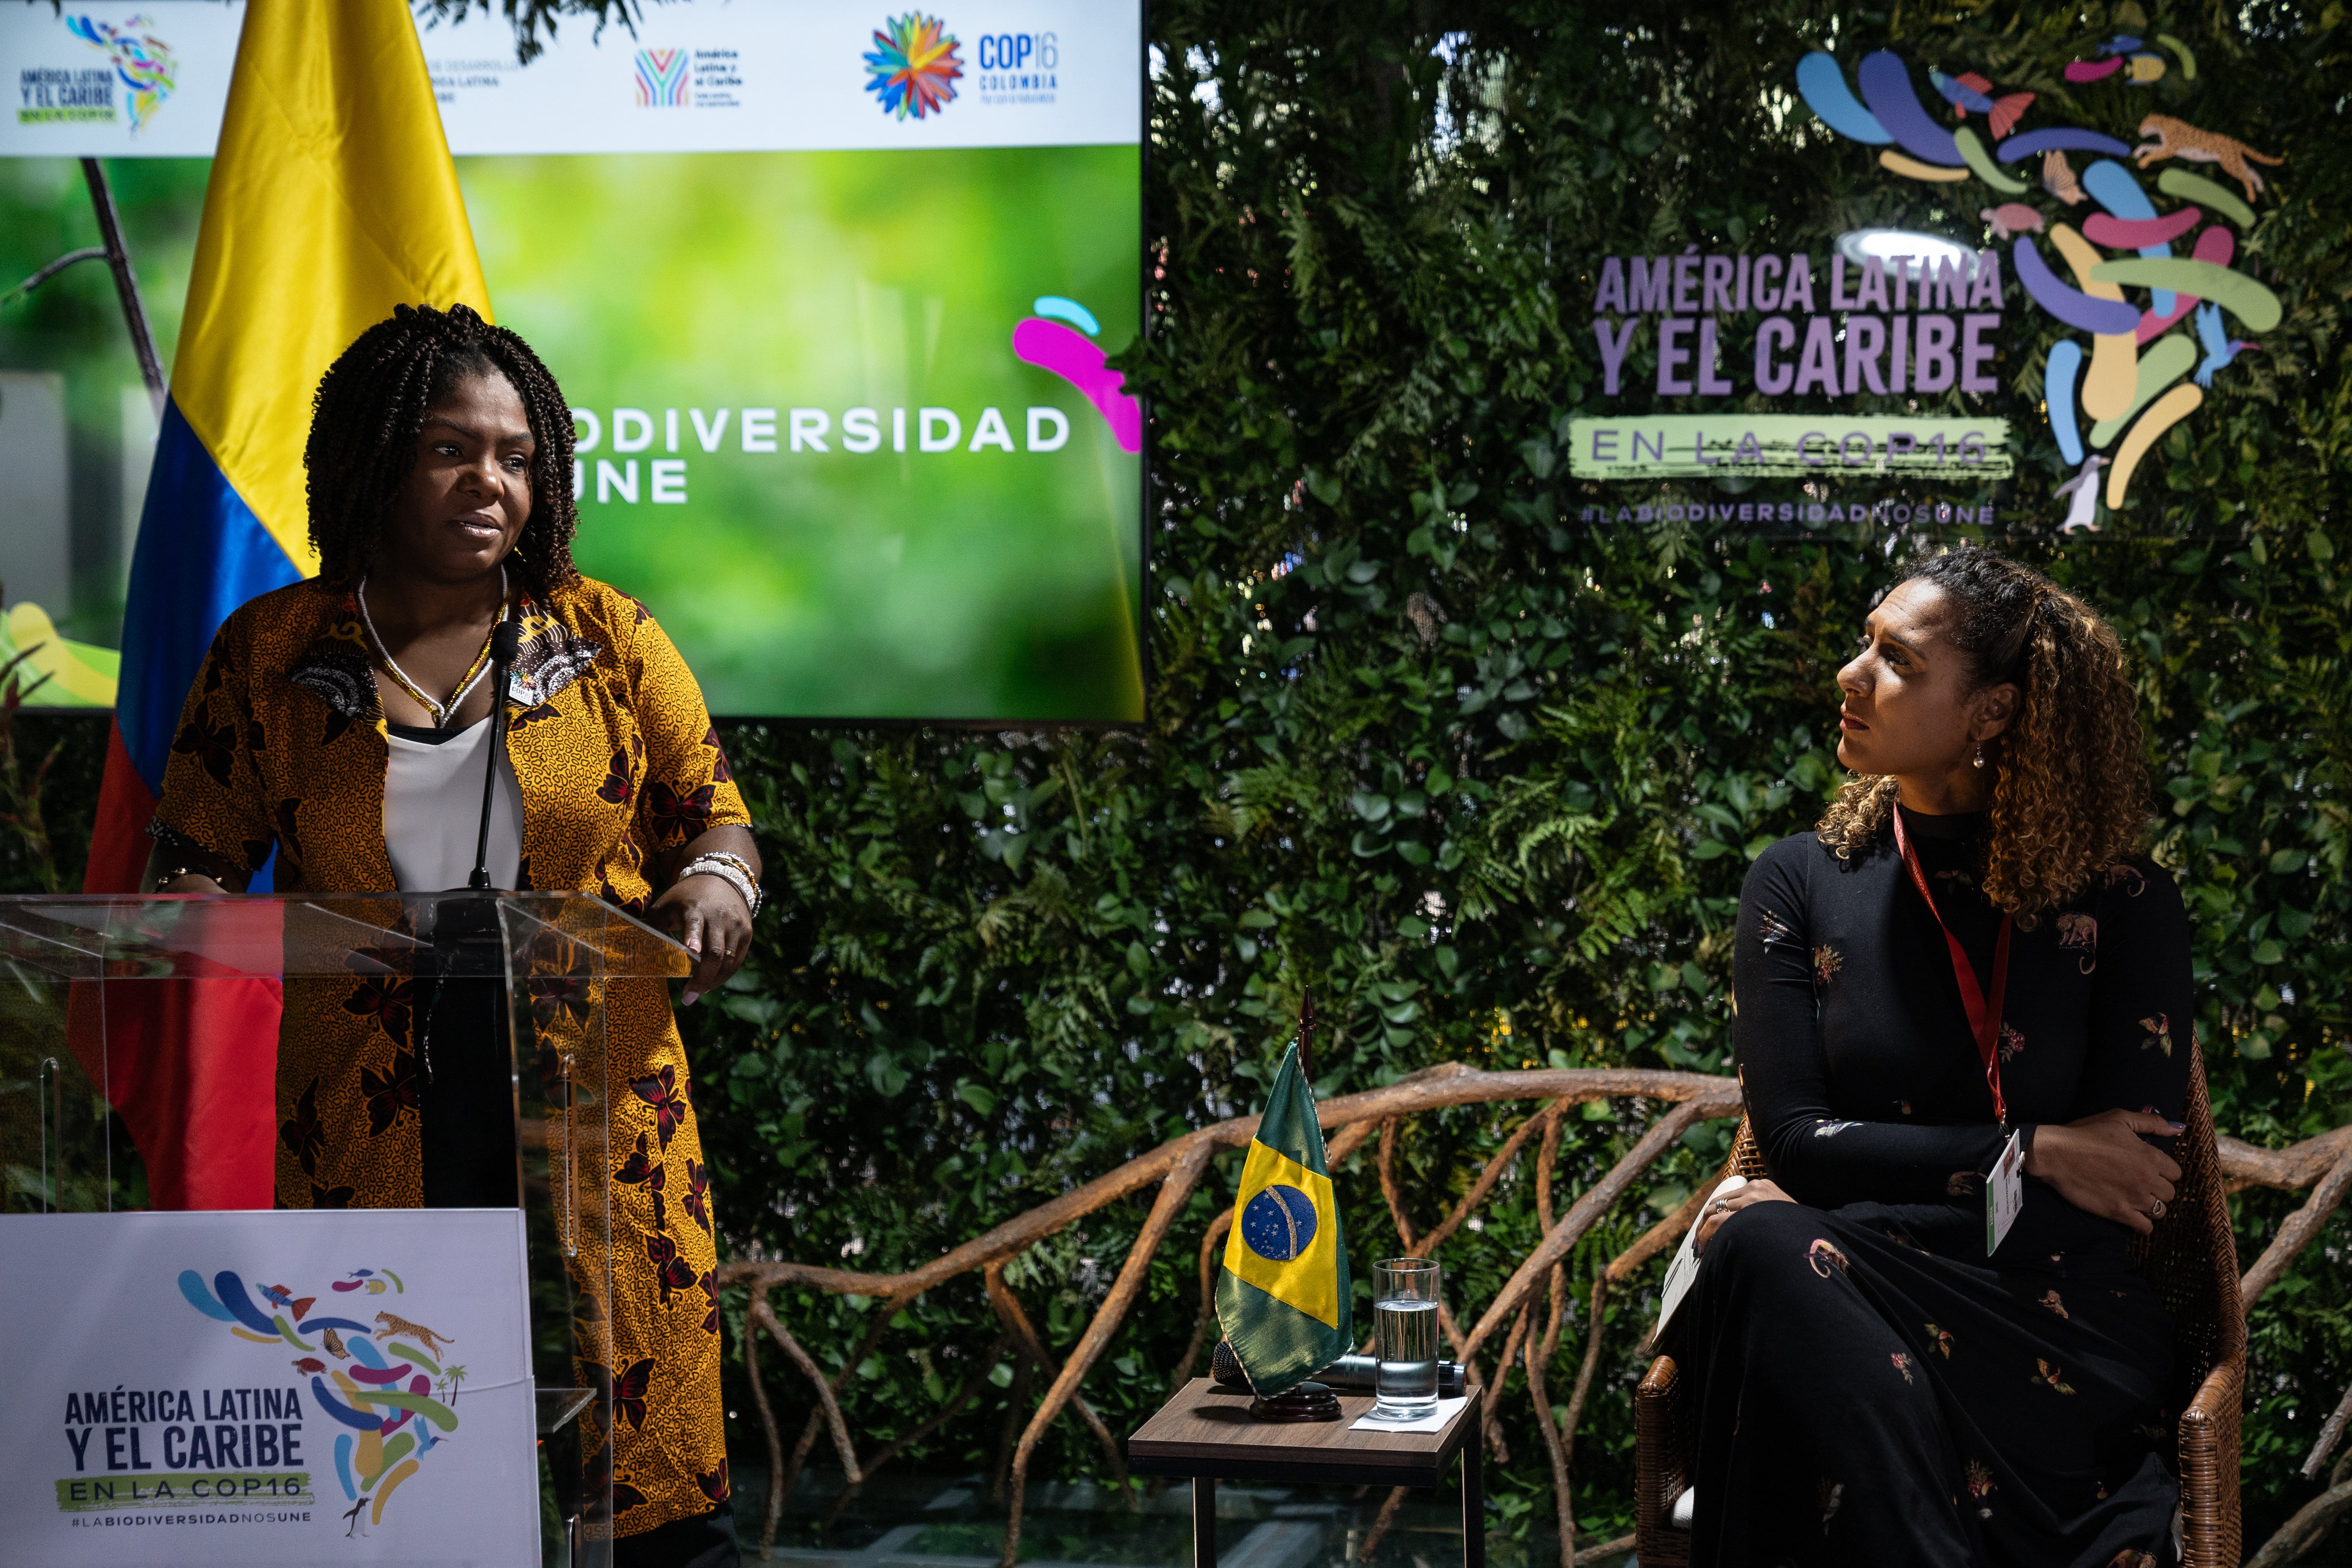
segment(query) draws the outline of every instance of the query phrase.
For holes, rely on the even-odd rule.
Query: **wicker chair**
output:
[[[2184,1568],[2239,1568],[2242,1537],[2238,1466],[2246,1341],[2232,1228],[2225,1204],[2201,1058],[2192,1042],[2188,1126],[2173,1152],[2184,1170],[2178,1196],[2150,1237],[2135,1240],[2135,1250],[2146,1277],[2177,1318],[2183,1404],[2178,1427],[2178,1467],[2184,1505]],[[1674,1506],[1691,1484],[1694,1438],[1673,1359],[1658,1357],[1640,1384],[1635,1398],[1637,1452],[1637,1555],[1643,1568],[1686,1568],[1691,1536],[1673,1523]],[[1725,1174],[1765,1175],[1764,1164],[1748,1125],[1742,1121]]]

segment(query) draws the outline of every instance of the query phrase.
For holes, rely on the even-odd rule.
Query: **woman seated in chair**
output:
[[[1857,774],[1814,833],[1780,840],[1747,877],[1737,931],[1735,1038],[1748,1117],[1771,1176],[1711,1203],[1700,1222],[1701,1271],[1666,1333],[1696,1419],[1693,1563],[2141,1568],[2175,1562],[2174,1326],[2127,1250],[2163,1212],[2181,1172],[2166,1152],[2185,1111],[2192,1008],[2189,929],[2172,878],[2139,852],[2148,826],[2142,733],[2116,637],[2094,610],[2039,574],[1979,548],[1934,558],[1885,595],[1843,670],[1839,759]],[[2022,1147],[2021,1206],[1997,1246],[1989,1246],[1989,1189],[2012,1137]]]

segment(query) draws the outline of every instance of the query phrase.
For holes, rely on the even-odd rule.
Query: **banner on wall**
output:
[[[517,66],[509,25],[488,12],[419,28],[498,319],[532,342],[574,404],[579,566],[651,605],[722,714],[827,718],[1137,721],[1141,717],[1142,408],[1107,363],[1140,331],[1142,57],[1139,5],[1026,0],[930,9],[831,0],[767,6],[681,0],[622,28],[569,24],[530,66]],[[0,122],[0,157],[205,159],[215,144],[242,5],[143,2],[0,8],[0,58],[20,101]],[[165,180],[117,181],[133,230],[185,220]]]
[[[37,1353],[19,1356],[10,1373],[9,1420],[0,1424],[0,1530],[11,1564],[293,1564],[537,1561],[540,1496],[520,1210],[355,1210],[0,1215],[0,1268],[22,1300],[51,1299],[69,1277],[70,1309],[44,1316]]]
[[[1601,402],[1625,410],[1560,422],[1572,476],[1625,489],[1580,508],[1580,521],[1729,524],[1742,529],[1969,525],[2092,531],[2124,505],[2158,440],[2200,408],[2214,384],[2284,314],[2273,290],[2232,263],[2279,159],[2187,118],[2199,101],[2196,52],[2172,34],[2092,38],[2061,71],[2076,108],[2045,114],[2034,91],[1876,48],[1850,65],[1825,50],[1805,55],[1789,82],[1814,125],[1822,159],[1875,148],[1876,188],[1845,205],[1883,216],[1839,235],[1827,249],[1750,253],[1687,244],[1680,254],[1601,258],[1591,270],[1591,331]],[[2051,484],[2002,482],[2049,470],[2052,452],[2063,468]]]

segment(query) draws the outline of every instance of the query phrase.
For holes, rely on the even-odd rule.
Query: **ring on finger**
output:
[[[2162,1199],[2157,1199],[2147,1212],[2150,1219],[2161,1219],[2167,1212],[2167,1205]]]

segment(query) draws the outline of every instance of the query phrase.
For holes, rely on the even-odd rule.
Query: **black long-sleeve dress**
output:
[[[2138,1568],[2176,1560],[2172,1428],[2178,1407],[2171,1320],[2128,1260],[2124,1226],[2084,1212],[2029,1176],[2021,1213],[1996,1254],[1987,1258],[1981,1180],[2003,1142],[1943,935],[1887,835],[1844,863],[1810,834],[1782,840],[1759,858],[1743,889],[1735,957],[1736,1044],[1748,1111],[1772,1177],[1797,1203],[1753,1205],[1725,1221],[1666,1336],[1698,1410],[1694,1564],[1814,1563]],[[2000,1045],[2000,1079],[2012,1124],[2064,1122],[2107,1109],[2149,1110],[2177,1122],[2186,1103],[2191,997],[2189,932],[2178,889],[2150,860],[2110,868],[2074,906],[2014,934]],[[1981,978],[1990,975],[1999,917],[1975,889],[1984,817],[1904,816],[1939,907]]]

